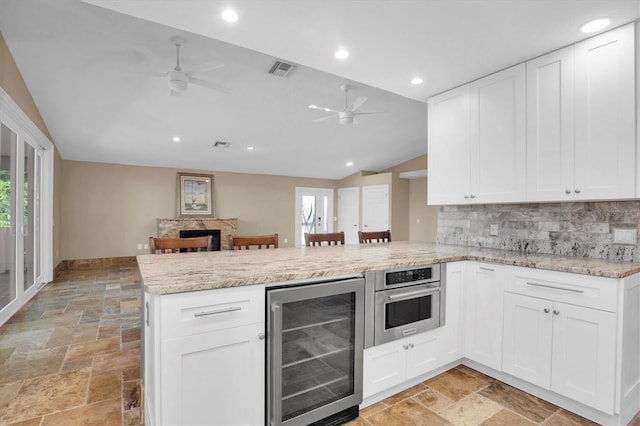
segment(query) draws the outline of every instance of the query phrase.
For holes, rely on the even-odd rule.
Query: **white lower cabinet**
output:
[[[163,396],[162,414],[163,424],[204,425],[258,425],[264,423],[264,410],[256,407],[263,407],[264,395],[264,341],[258,337],[264,330],[264,324],[251,324],[251,325],[169,340],[162,343],[162,352],[166,354],[161,370],[161,379],[164,391]]]
[[[553,391],[607,413],[613,414],[615,390],[616,317],[614,313],[510,293],[505,294],[503,356],[503,371],[539,386]]]
[[[366,398],[377,393],[393,387],[401,383],[426,373],[440,366],[438,362],[439,333],[426,332],[413,336],[391,342],[365,350],[364,355],[364,372],[363,397]]]
[[[464,287],[465,294],[466,318],[465,349],[466,357],[481,364],[500,371],[502,362],[503,305],[504,285],[504,269],[502,265],[468,262],[467,271]]]
[[[264,286],[248,286],[248,287],[201,291],[171,295],[145,294],[145,332],[144,363],[145,413],[147,424],[196,425],[262,425],[265,421],[265,355]]]
[[[510,268],[506,275],[506,289],[504,306],[503,371],[524,380],[609,414],[615,413],[615,388],[617,340],[616,290],[618,286],[617,280],[517,268]]]

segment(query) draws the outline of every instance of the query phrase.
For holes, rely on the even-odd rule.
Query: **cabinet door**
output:
[[[428,104],[428,161],[429,179],[427,180],[428,190],[427,200],[430,205],[447,204],[463,204],[469,202],[470,190],[469,113],[469,98],[468,85],[465,85],[429,99]]]
[[[570,46],[535,59],[526,63],[527,77],[527,201],[555,201],[572,200],[574,193],[574,47]]]
[[[503,371],[546,389],[550,389],[553,313],[553,303],[546,300],[509,293],[505,293],[504,304],[504,320],[503,353],[502,367]]]
[[[365,350],[363,360],[363,399],[392,387],[404,381],[405,377],[405,352],[404,345],[407,345],[404,339],[377,346]]]
[[[408,380],[431,371],[440,366],[440,360],[438,356],[439,352],[439,348],[442,344],[442,330],[436,330],[432,332],[426,332],[406,339],[405,347],[406,351],[406,357],[405,380]]]
[[[555,302],[553,314],[553,345],[551,390],[609,414],[614,413],[616,350],[616,314],[589,308]]]
[[[499,265],[469,263],[466,302],[466,357],[496,370],[501,371],[502,357],[503,309],[504,275],[503,268]]]
[[[575,185],[576,199],[600,199],[631,198],[635,196],[636,168],[634,47],[634,23],[625,26],[589,39],[575,45]]]
[[[220,425],[252,425],[263,424],[265,420],[264,401],[265,376],[264,341],[259,338],[259,334],[264,333],[264,323],[244,326],[164,341],[161,346],[163,355],[160,379],[163,391],[161,407],[162,418],[157,420],[159,424]]]
[[[526,138],[525,65],[521,64],[478,80],[469,84],[470,112],[471,193],[474,202],[486,203],[521,201],[525,199],[526,163]]]
[[[442,333],[439,360],[442,365],[452,361],[460,359],[464,357],[464,308],[465,268],[466,262],[453,262],[446,265],[446,308],[445,312],[446,316],[444,325],[441,329]]]

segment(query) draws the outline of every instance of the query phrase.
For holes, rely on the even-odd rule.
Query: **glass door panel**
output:
[[[37,218],[36,213],[35,156],[36,149],[25,141],[24,146],[23,208],[23,241],[24,263],[23,267],[24,271],[24,289],[25,291],[35,284],[35,238]]]
[[[16,166],[17,134],[3,123],[0,127],[0,311],[17,298],[16,285],[16,218],[14,213],[16,209]]]
[[[291,288],[269,290],[267,294],[271,315],[268,320],[269,328],[269,398],[270,402],[269,415],[272,425],[295,424],[307,424],[330,416],[340,411],[359,404],[362,397],[361,379],[362,374],[364,279],[358,278]]]

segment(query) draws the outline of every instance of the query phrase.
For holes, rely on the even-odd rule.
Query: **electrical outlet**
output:
[[[284,243],[287,244],[288,243],[288,239],[286,238],[284,238]]]
[[[613,227],[612,230],[613,244],[633,245],[637,244],[636,243],[636,228],[617,228]]]
[[[137,249],[140,250],[142,250],[142,243],[138,243],[137,245]]]
[[[496,236],[498,235],[498,231],[499,227],[497,223],[493,223],[495,224],[490,224],[490,230],[489,232],[490,236]]]
[[[147,250],[149,249],[148,243],[145,243],[143,246],[144,249]]]

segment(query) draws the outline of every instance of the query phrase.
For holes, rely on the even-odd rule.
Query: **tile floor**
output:
[[[68,271],[47,286],[0,329],[0,424],[39,425],[142,425],[143,419],[139,402],[140,320],[140,278],[136,267],[113,267],[80,271]],[[351,426],[378,425],[527,425],[569,426],[594,424],[589,421],[506,385],[464,366],[460,366],[362,410],[359,418],[349,423]],[[640,415],[631,424],[640,426]]]

